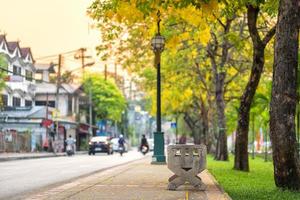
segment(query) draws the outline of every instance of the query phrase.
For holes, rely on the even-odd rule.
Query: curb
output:
[[[28,156],[24,156],[8,157],[0,158],[0,162],[14,161],[18,160],[35,159],[45,158],[58,157],[62,157],[67,155],[64,153],[57,154],[53,153],[54,154],[46,155],[42,155]],[[78,152],[74,155],[78,154],[76,155],[83,155],[88,153],[84,151],[85,152]]]
[[[229,194],[225,192],[225,191],[220,185],[212,174],[207,170],[208,174],[207,172],[208,175],[212,180],[218,189],[223,193],[224,197],[228,200],[232,200],[232,198],[228,195]]]
[[[19,160],[34,159],[47,158],[54,157],[58,157],[67,156],[65,155],[60,155],[52,154],[54,155],[50,155],[36,156],[30,156],[18,157],[14,157],[0,158],[0,162],[14,161]]]

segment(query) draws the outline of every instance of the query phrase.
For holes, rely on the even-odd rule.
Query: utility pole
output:
[[[45,118],[46,120],[46,124],[48,124],[48,101],[49,103],[48,96],[48,91],[46,94],[46,114]],[[51,147],[50,148],[49,142],[50,138],[48,134],[49,134],[48,127],[47,125],[46,128],[46,140],[49,140],[47,141],[48,143],[48,151],[50,151]]]
[[[92,115],[92,93],[91,86],[89,86],[89,123],[90,125],[89,134],[91,138],[93,134],[92,129],[92,120],[93,122]]]
[[[56,114],[56,127],[57,141],[58,139],[59,134],[58,130],[59,132],[58,116],[58,112],[59,98],[59,90],[61,83],[61,70],[62,60],[62,56],[63,55],[59,54],[58,67],[57,79],[56,84],[56,100],[55,104]]]
[[[85,63],[85,58],[91,58],[91,56],[85,56],[86,48],[81,48],[79,49],[80,53],[80,56],[75,58],[79,59],[79,58],[81,59],[81,63],[82,73],[83,77],[86,78],[85,75],[85,68],[86,66],[90,66],[94,64],[93,62],[91,63]],[[88,81],[89,87],[89,127],[89,137],[92,137],[92,106],[92,95],[91,84],[91,80]],[[87,144],[89,140],[87,137]]]
[[[80,56],[81,60],[82,72],[82,76],[86,75],[85,74],[84,72],[86,71],[84,69],[85,65],[84,67],[85,59],[85,53],[86,49],[84,48],[80,48]]]

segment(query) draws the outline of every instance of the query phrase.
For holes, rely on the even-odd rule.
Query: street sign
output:
[[[177,125],[176,122],[172,122],[171,124],[171,128],[176,128]]]
[[[107,134],[106,133],[107,120],[101,120],[97,122],[97,124],[99,131],[97,134],[97,136],[103,135]]]

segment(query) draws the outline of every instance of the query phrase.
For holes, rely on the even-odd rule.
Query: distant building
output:
[[[55,65],[51,63],[47,64],[49,63],[46,64],[42,63],[35,63],[36,74],[35,78],[36,78],[38,82],[50,82],[50,75],[55,73],[54,66]]]

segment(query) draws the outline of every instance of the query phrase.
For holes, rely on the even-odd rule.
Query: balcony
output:
[[[7,75],[4,80],[7,82],[23,82],[24,79],[25,78],[19,75]]]

